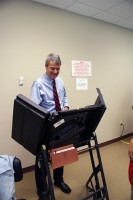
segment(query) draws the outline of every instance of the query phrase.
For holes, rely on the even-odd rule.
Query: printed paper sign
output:
[[[70,61],[72,62],[72,76],[82,77],[86,77],[91,76],[91,62],[89,61],[85,61],[75,60]]]
[[[86,78],[76,78],[76,90],[87,90],[88,88],[88,79]]]

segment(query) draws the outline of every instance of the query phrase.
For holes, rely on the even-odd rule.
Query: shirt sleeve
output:
[[[57,87],[59,87],[63,92],[63,97],[61,101],[60,100],[61,105],[61,109],[64,110],[64,107],[68,107],[69,109],[69,105],[67,96],[65,86],[63,81],[59,76],[58,78],[58,82]],[[59,96],[60,98],[60,93]]]
[[[38,82],[34,81],[32,86],[31,89],[31,100],[37,104],[40,104],[42,100],[40,92],[40,87]]]
[[[65,86],[64,89],[64,96],[63,103],[63,107],[68,107],[69,109],[68,99],[66,93]]]

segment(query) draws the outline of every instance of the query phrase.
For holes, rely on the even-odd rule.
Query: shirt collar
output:
[[[44,75],[44,76],[48,82],[48,83],[52,84],[53,82],[53,81],[47,74],[46,72]]]

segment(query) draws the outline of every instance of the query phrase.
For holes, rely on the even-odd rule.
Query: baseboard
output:
[[[124,135],[124,136],[113,139],[99,144],[99,148],[104,147],[105,146],[119,141],[133,136],[133,133],[131,133]],[[30,167],[23,168],[23,173],[25,173],[30,172],[34,170],[34,165],[32,166],[28,166]],[[79,154],[84,153],[89,149],[86,149],[88,148],[84,149],[78,152]]]
[[[31,166],[24,168],[23,169],[23,173],[25,173],[33,171],[35,168],[33,164],[32,166]]]
[[[116,138],[106,142],[99,144],[99,147],[101,147],[114,143],[127,138],[132,137],[133,137],[133,133],[128,133],[130,134],[127,134],[123,136]]]

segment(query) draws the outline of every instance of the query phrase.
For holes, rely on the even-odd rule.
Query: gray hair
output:
[[[61,60],[59,55],[52,53],[48,55],[45,61],[45,66],[47,67],[48,66],[50,61],[55,61],[56,65],[61,65]]]

